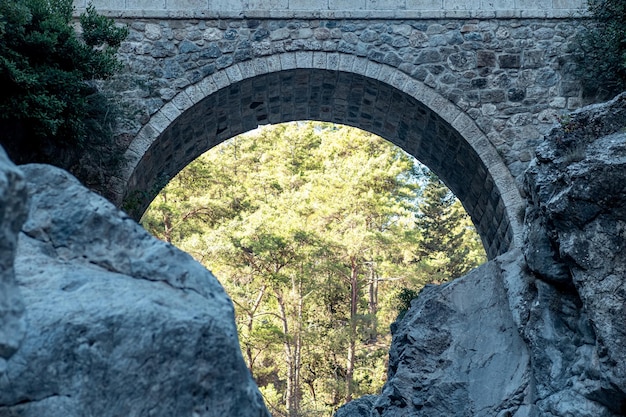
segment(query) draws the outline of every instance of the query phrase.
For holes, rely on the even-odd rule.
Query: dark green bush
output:
[[[419,292],[405,287],[402,287],[395,297],[396,305],[396,309],[398,313],[397,321],[401,320],[405,315],[408,311],[411,306],[411,301],[419,296]]]
[[[80,18],[82,34],[78,34],[72,18],[72,0],[0,0],[0,129],[0,142],[17,163],[34,162],[49,162],[68,169],[76,164],[89,149],[112,143],[112,104],[95,88],[95,80],[108,78],[121,67],[114,54],[127,35],[127,29],[118,27],[111,20],[99,15],[91,6]]]
[[[580,75],[583,82],[585,97],[604,99],[609,98],[626,89],[626,0],[588,0],[588,9],[592,17],[586,26],[580,37],[581,51],[579,58]]]

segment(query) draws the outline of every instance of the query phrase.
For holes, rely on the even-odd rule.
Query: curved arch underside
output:
[[[411,96],[385,83],[353,73],[318,69],[292,69],[260,75],[234,83],[208,96],[185,111],[165,129],[144,154],[133,172],[126,195],[143,190],[137,214],[141,215],[165,183],[188,164],[204,152],[230,138],[253,129],[262,124],[275,124],[289,121],[306,120],[326,121],[357,127],[383,137],[411,154],[437,174],[460,200],[471,217],[483,241],[488,257],[492,258],[508,250],[513,244],[513,230],[502,195],[486,165],[465,138],[438,114]]]

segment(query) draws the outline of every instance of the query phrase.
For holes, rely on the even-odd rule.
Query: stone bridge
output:
[[[265,124],[301,120],[327,121],[359,127],[393,142],[433,170],[459,198],[475,223],[490,258],[520,244],[522,201],[520,189],[521,176],[532,157],[534,147],[554,124],[556,115],[582,106],[581,89],[572,72],[571,55],[575,50],[575,36],[584,15],[583,0],[121,0],[93,0],[97,10],[129,26],[131,33],[119,52],[127,71],[104,86],[121,94],[134,117],[119,136],[127,142],[124,166],[111,181],[112,199],[138,217],[170,178],[203,152],[232,137]],[[87,0],[76,0],[77,13],[85,9]]]

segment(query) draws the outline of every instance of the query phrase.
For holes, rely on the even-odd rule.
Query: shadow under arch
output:
[[[433,90],[396,69],[349,55],[299,52],[256,59],[236,64],[189,87],[155,113],[131,144],[126,154],[129,163],[116,181],[122,184],[123,205],[138,220],[150,203],[167,182],[194,159],[217,144],[262,125],[301,120],[327,121],[356,127],[383,137],[412,155],[438,175],[462,203],[475,225],[490,259],[519,245],[521,228],[517,214],[522,206],[522,200],[515,181],[495,149],[469,116]]]

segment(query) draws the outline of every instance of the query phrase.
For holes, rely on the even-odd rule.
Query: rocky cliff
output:
[[[626,96],[620,96],[611,102],[583,109],[562,120],[561,125],[546,137],[525,177],[527,204],[525,215],[525,243],[522,250],[516,249],[484,265],[466,276],[445,285],[425,287],[405,317],[394,326],[389,362],[389,379],[381,394],[348,405],[338,411],[336,417],[392,416],[543,417],[626,417],[626,181]]]
[[[3,158],[0,162],[0,223],[2,234],[0,293],[0,417],[19,417],[222,416],[260,417],[269,415],[241,356],[231,302],[215,278],[188,255],[150,236],[137,224],[105,200],[88,191],[66,172],[49,166],[33,165],[16,168]],[[31,210],[26,212],[26,189]],[[21,299],[15,288],[14,281],[18,283]]]

